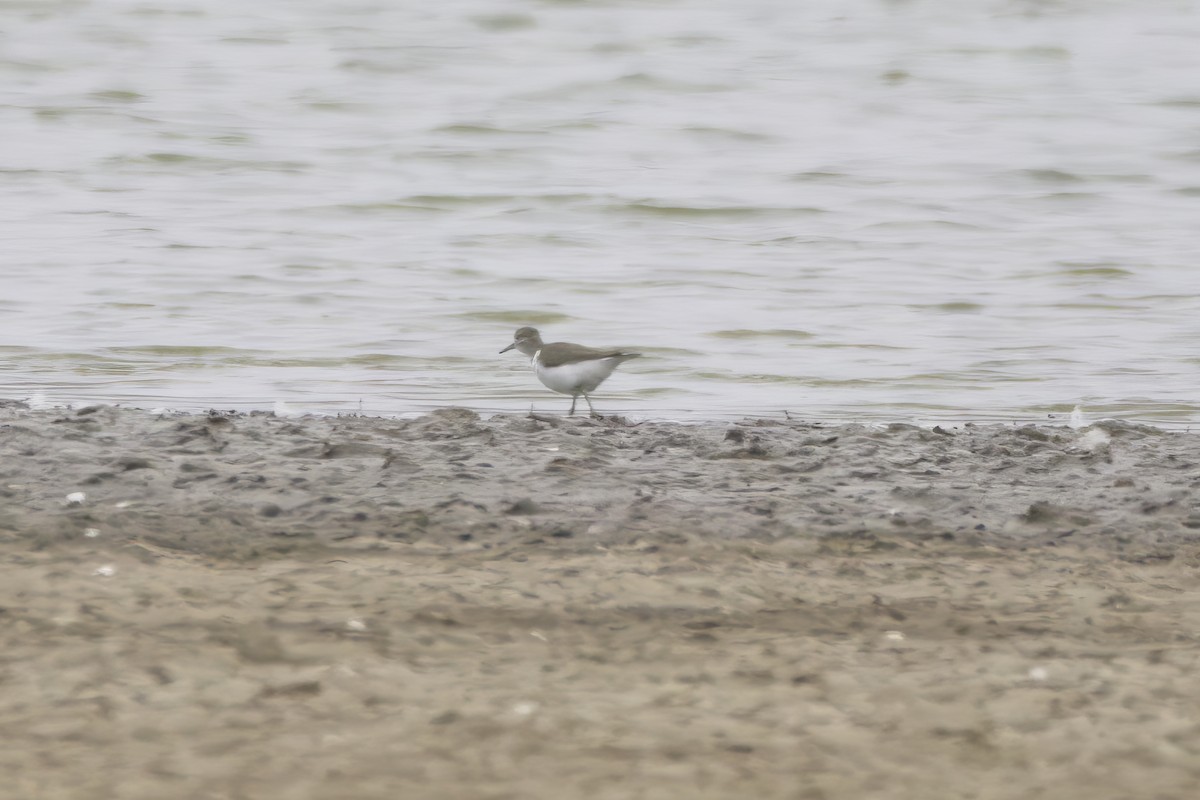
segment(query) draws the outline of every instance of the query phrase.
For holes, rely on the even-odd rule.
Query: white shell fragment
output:
[[[884,633],[885,638],[891,641],[904,641],[906,638],[902,632],[894,630],[889,630]]]
[[[96,528],[86,528],[83,533],[84,536],[88,538],[95,538],[100,536],[100,531]]]
[[[273,412],[276,417],[281,418],[295,418],[303,416],[304,413],[293,408],[283,401],[275,401],[273,405]]]
[[[361,619],[351,619],[346,621],[346,628],[349,630],[359,632],[365,631],[367,628],[366,624]]]
[[[96,569],[93,574],[102,577],[112,577],[116,572],[115,566],[111,565],[103,565]]]
[[[87,496],[85,492],[78,491],[67,494],[65,500],[68,505],[78,505],[84,503],[86,500]]]

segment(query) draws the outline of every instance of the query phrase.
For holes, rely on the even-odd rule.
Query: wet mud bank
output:
[[[1175,547],[1200,541],[1200,438],[1113,422],[1082,429],[971,425],[949,430],[907,426],[823,426],[760,420],[737,424],[687,425],[549,417],[499,416],[484,421],[468,410],[448,409],[411,421],[356,417],[283,419],[267,414],[156,415],[108,407],[38,412],[11,405],[0,410],[0,529],[43,544],[73,540],[91,528],[115,539],[233,558],[289,553],[309,547],[360,548],[392,542],[437,544],[464,549],[543,544],[572,547],[749,540],[815,548],[830,538],[881,543],[938,539],[965,545],[1098,547],[1132,558],[1170,557]]]

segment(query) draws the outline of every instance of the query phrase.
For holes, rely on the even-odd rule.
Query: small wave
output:
[[[984,310],[985,306],[978,303],[966,301],[950,301],[934,304],[917,304],[907,305],[908,308],[916,310],[929,310],[950,313],[978,313]]]
[[[1069,172],[1052,168],[1031,168],[1017,171],[1017,175],[1033,179],[1040,182],[1049,183],[1076,183],[1085,181],[1085,177]]]
[[[463,312],[453,315],[458,318],[518,325],[539,324],[552,324],[567,321],[573,319],[569,315],[556,312],[524,310],[514,311],[481,311]]]
[[[175,152],[154,152],[131,156],[118,156],[107,159],[107,163],[113,166],[156,166],[193,167],[198,169],[218,171],[245,171],[298,172],[308,169],[311,165],[305,162],[291,161],[267,161],[226,159]]]
[[[1059,261],[1055,264],[1063,269],[1061,274],[1083,276],[1113,278],[1121,278],[1132,277],[1133,273],[1129,270],[1115,265],[1109,262],[1093,262]]]
[[[663,205],[651,202],[631,202],[620,204],[611,204],[603,207],[605,211],[669,218],[753,217],[770,215],[825,214],[828,210],[814,207],[786,207],[726,206],[695,206]]]
[[[736,329],[711,332],[707,335],[716,338],[736,340],[759,338],[808,339],[814,338],[814,334],[803,330],[787,329],[755,330],[747,329]]]

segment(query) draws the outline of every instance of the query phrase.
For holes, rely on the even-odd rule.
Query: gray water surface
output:
[[[832,0],[669,0],[626,2],[456,0],[440,3],[196,0],[0,2],[0,395],[56,403],[113,402],[184,409],[270,408],[279,400],[300,411],[402,414],[455,404],[483,411],[564,410],[570,401],[540,387],[518,354],[497,355],[518,325],[537,324],[548,339],[639,348],[647,357],[627,364],[596,394],[598,408],[647,418],[707,418],[788,412],[805,419],[1043,419],[1081,406],[1085,413],[1184,426],[1200,422],[1200,5],[1193,2]]]

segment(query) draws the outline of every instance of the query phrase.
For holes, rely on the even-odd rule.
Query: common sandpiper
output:
[[[589,395],[624,361],[638,357],[642,354],[618,349],[600,349],[564,342],[544,343],[537,329],[530,327],[521,327],[514,333],[514,341],[499,352],[503,353],[515,348],[531,358],[531,363],[538,378],[546,387],[556,392],[573,396],[569,415],[573,415],[578,397],[583,396],[593,416],[598,416],[592,405]]]

